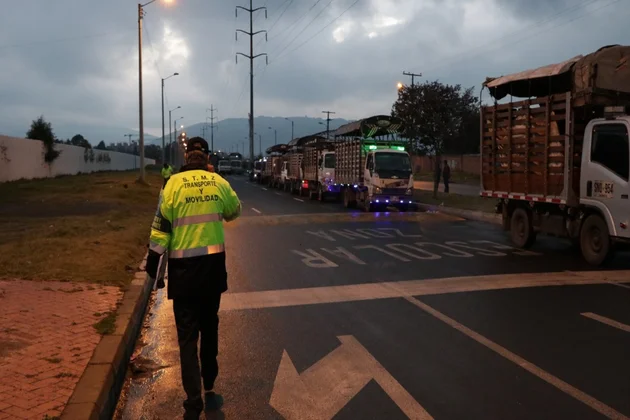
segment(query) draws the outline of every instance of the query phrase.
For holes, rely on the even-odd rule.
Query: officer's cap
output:
[[[206,140],[200,137],[194,137],[189,139],[187,144],[186,151],[189,153],[195,151],[201,151],[206,154],[210,153],[209,152],[209,146]]]

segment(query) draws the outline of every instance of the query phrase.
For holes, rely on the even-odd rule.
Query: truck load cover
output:
[[[494,79],[488,79],[485,84],[495,99],[500,99],[511,92],[514,96],[540,96],[516,102],[481,107],[481,149],[482,195],[563,203],[578,198],[583,137],[586,126],[591,119],[603,117],[604,106],[630,104],[630,47],[613,46],[603,48],[592,54],[576,57],[561,63]],[[558,93],[559,88],[566,90]]]

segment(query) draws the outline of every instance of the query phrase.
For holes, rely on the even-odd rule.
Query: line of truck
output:
[[[266,150],[267,156],[255,162],[253,170],[250,174],[250,180],[315,200],[342,200],[346,208],[359,208],[368,212],[384,210],[388,207],[394,207],[401,211],[408,211],[413,203],[413,177],[410,157],[405,147],[406,141],[399,138],[402,128],[402,122],[389,116],[379,115],[346,124],[331,132],[321,133],[294,139],[288,144],[275,145]]]

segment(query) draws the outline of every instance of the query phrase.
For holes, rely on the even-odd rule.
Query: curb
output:
[[[113,334],[103,336],[94,351],[86,369],[81,377],[60,417],[61,420],[100,420],[111,419],[117,406],[118,398],[124,382],[129,362],[144,319],[153,284],[149,276],[143,271],[146,263],[146,255],[135,277],[124,294],[117,311],[116,328]]]
[[[456,208],[431,205],[420,203],[416,203],[418,209],[428,212],[437,212],[460,217],[465,219],[502,225],[502,215],[498,214],[479,211],[468,210]]]

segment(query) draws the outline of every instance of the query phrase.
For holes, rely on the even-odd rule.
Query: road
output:
[[[630,418],[630,304],[630,254],[620,255],[607,270],[596,271],[583,263],[569,245],[552,238],[541,238],[530,251],[511,248],[498,227],[437,214],[364,214],[344,211],[339,204],[299,201],[290,195],[252,185],[241,177],[230,179],[245,207],[242,218],[226,226],[229,290],[223,297],[220,315],[220,374],[215,388],[227,399],[223,410],[206,418],[247,419],[561,419]],[[138,364],[149,371],[131,379],[119,404],[118,419],[174,419],[181,415],[182,392],[172,305],[160,290],[149,316],[138,351]]]
[[[479,196],[480,190],[479,185],[449,183],[449,192],[456,194],[474,196]],[[414,181],[414,189],[433,191],[434,183],[430,181]],[[442,180],[439,187],[439,191],[442,192],[444,191],[444,185]]]

